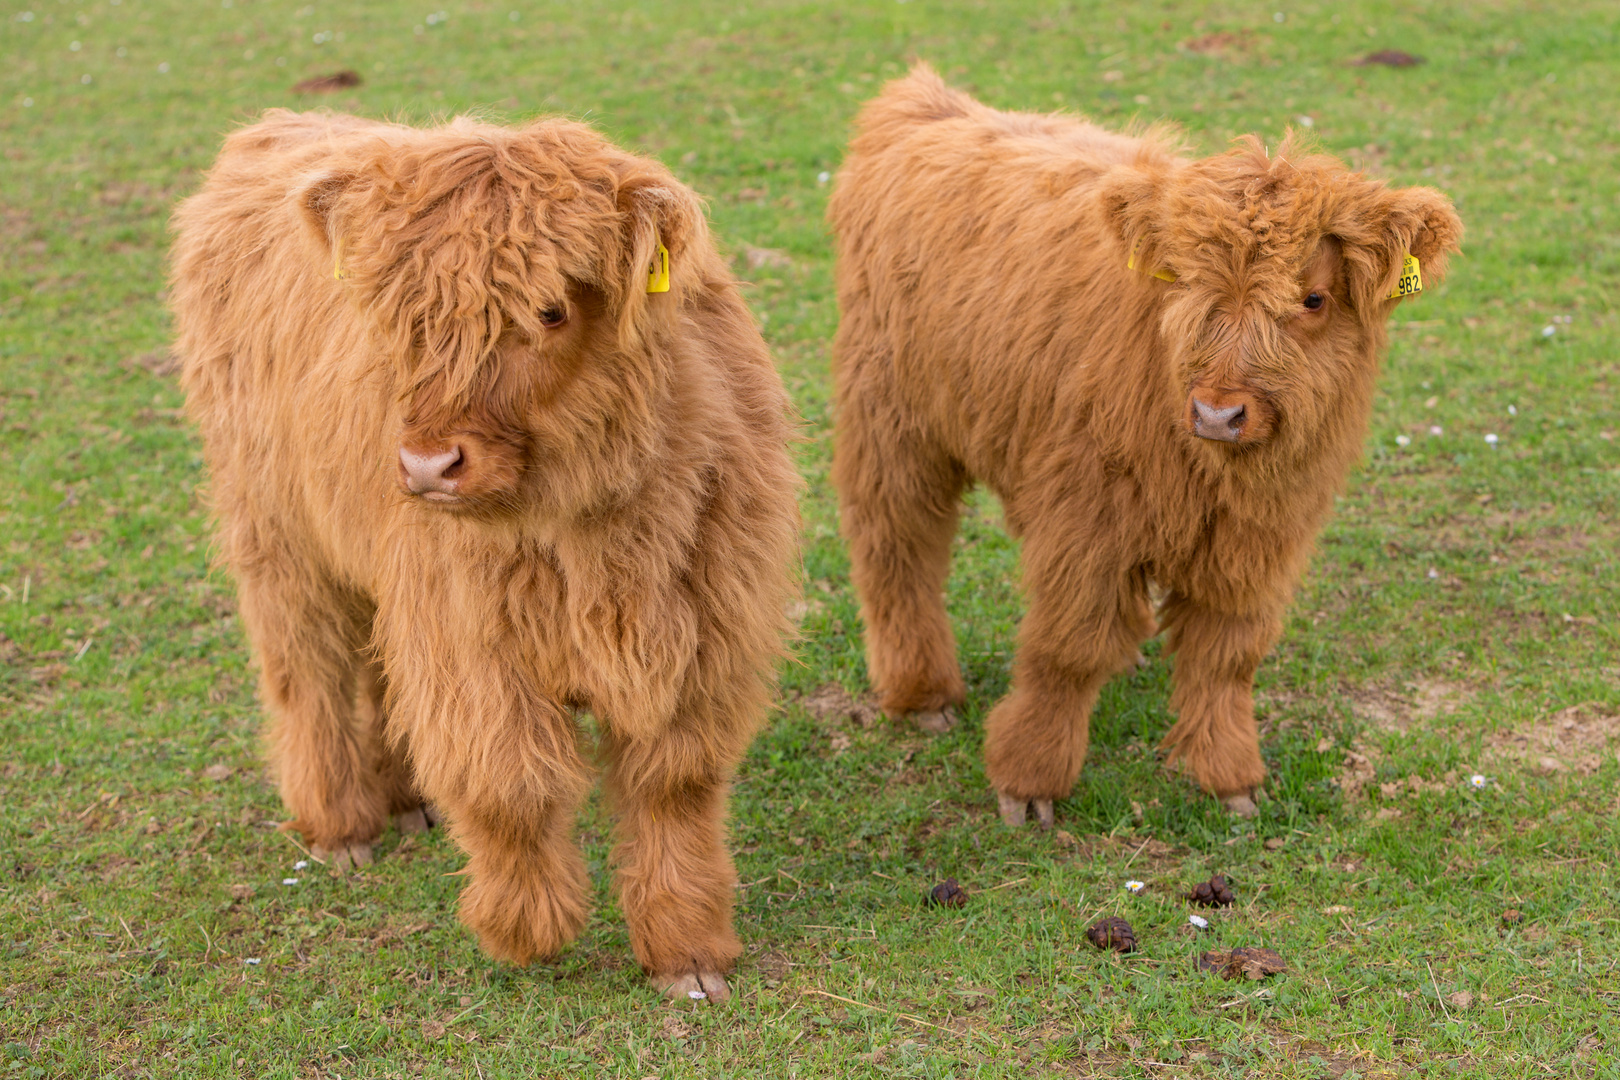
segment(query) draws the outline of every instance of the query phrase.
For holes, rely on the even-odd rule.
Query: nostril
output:
[[[466,458],[460,446],[451,447],[451,452],[454,456],[453,460],[441,470],[440,475],[443,479],[451,480],[459,478],[465,470],[466,464]]]

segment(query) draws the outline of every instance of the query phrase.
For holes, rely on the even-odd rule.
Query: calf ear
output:
[[[678,291],[681,282],[689,279],[694,254],[701,250],[706,229],[702,205],[698,197],[669,175],[650,172],[626,177],[617,188],[616,201],[623,223],[624,262],[621,266],[626,307],[634,306],[634,298],[652,291]],[[660,246],[668,253],[667,285],[659,275],[664,266]]]
[[[1346,256],[1358,310],[1383,311],[1381,305],[1392,299],[1407,254],[1418,259],[1423,288],[1427,289],[1444,278],[1450,256],[1459,251],[1464,228],[1449,199],[1442,192],[1426,187],[1381,190],[1367,221],[1359,213],[1340,234],[1346,242]]]
[[[306,178],[295,191],[295,198],[302,216],[313,237],[321,247],[334,261],[334,274],[341,274],[341,256],[343,229],[342,203],[360,178],[358,173],[342,171],[318,173]]]
[[[1139,162],[1117,167],[1102,181],[1100,193],[1102,212],[1111,232],[1119,241],[1125,253],[1121,260],[1121,267],[1131,265],[1145,277],[1165,272],[1159,254],[1160,195],[1166,170],[1154,163]]]

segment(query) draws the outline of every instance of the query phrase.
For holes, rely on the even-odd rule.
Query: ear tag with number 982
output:
[[[1423,287],[1419,261],[1415,256],[1408,254],[1404,257],[1401,274],[1394,289],[1388,298],[1394,299],[1414,295],[1422,291]]]

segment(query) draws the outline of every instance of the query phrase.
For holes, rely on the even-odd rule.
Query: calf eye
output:
[[[1313,292],[1304,299],[1304,307],[1310,311],[1315,311],[1320,309],[1325,303],[1325,297],[1318,292]]]
[[[566,309],[560,305],[554,305],[542,311],[540,316],[542,325],[548,328],[554,328],[566,321],[567,316]]]

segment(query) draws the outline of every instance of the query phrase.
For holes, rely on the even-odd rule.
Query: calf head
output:
[[[513,130],[460,119],[432,132],[401,129],[374,138],[305,183],[297,195],[326,269],[362,312],[377,367],[398,398],[397,458],[390,463],[401,494],[463,514],[509,514],[533,508],[578,512],[630,482],[627,474],[657,447],[657,412],[671,375],[660,342],[676,318],[681,294],[702,276],[684,256],[707,251],[701,206],[695,196],[659,165],[618,151],[584,125],[550,120]],[[649,295],[649,271],[662,246],[669,254],[667,294]]]
[[[1272,156],[1251,136],[1227,154],[1190,161],[1152,152],[1110,174],[1104,190],[1105,207],[1145,287],[1163,290],[1158,324],[1171,392],[1181,404],[1181,427],[1211,461],[1223,464],[1313,455],[1327,444],[1359,447],[1396,289],[1406,255],[1418,258],[1424,287],[1439,281],[1462,236],[1461,224],[1446,196],[1430,188],[1394,189],[1350,171],[1331,157],[1301,153],[1288,141]]]

